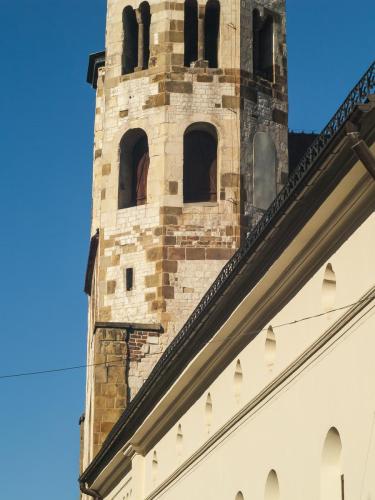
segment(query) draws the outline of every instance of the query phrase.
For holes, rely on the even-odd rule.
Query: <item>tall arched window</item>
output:
[[[151,16],[150,7],[148,2],[142,2],[139,7],[140,17],[141,23],[139,29],[141,29],[139,39],[139,45],[142,49],[140,52],[138,62],[138,67],[145,69],[149,68],[150,48],[150,34]]]
[[[264,500],[279,500],[280,498],[280,494],[279,483],[277,475],[275,471],[276,470],[271,470],[269,474],[266,482]]]
[[[205,60],[207,60],[210,68],[218,68],[218,53],[220,30],[220,2],[217,0],[208,0],[205,11],[204,35],[205,39]]]
[[[323,447],[321,473],[321,500],[342,500],[345,498],[344,491],[345,487],[344,482],[344,477],[342,465],[342,445],[340,435],[336,428],[332,427],[327,434]]]
[[[253,70],[254,74],[270,81],[273,81],[274,75],[273,76],[274,56],[274,39],[273,17],[270,15],[266,15],[262,18],[259,12],[256,8],[253,12]]]
[[[253,186],[253,198],[255,207],[264,210],[268,209],[270,205],[276,197],[276,171],[277,167],[276,162],[276,149],[272,138],[265,132],[257,132],[254,138],[253,149],[254,163]]]
[[[141,129],[132,129],[125,134],[120,144],[120,160],[118,205],[119,209],[145,204],[147,200],[147,179],[150,160],[149,159],[149,152],[147,134]]]
[[[122,73],[127,74],[132,73],[138,64],[138,23],[136,17],[135,10],[130,6],[126,6],[123,12],[123,45],[122,68]]]
[[[184,9],[184,65],[189,68],[191,63],[197,61],[198,57],[198,4],[197,0],[185,0]]]
[[[183,168],[184,202],[204,202],[217,200],[217,152],[218,142],[216,128],[210,124],[201,122],[189,126],[184,135],[184,159]]]

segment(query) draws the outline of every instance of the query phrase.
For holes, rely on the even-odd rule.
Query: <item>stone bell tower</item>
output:
[[[82,468],[88,465],[128,403],[135,395],[162,354],[221,270],[239,246],[243,237],[268,206],[282,186],[287,175],[287,114],[285,4],[284,0],[180,0],[170,1],[108,0],[105,52],[90,56],[88,79],[96,91],[92,234],[85,289],[89,297],[88,358],[86,413],[83,431]]]

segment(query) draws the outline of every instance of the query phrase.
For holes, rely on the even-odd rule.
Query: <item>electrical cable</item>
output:
[[[29,372],[24,372],[12,374],[8,374],[0,375],[0,380],[32,376],[70,371],[99,366],[113,367],[122,366],[123,361],[125,357],[117,362],[122,364],[121,365],[115,364],[115,361],[92,364],[87,364],[68,367],[63,368],[59,368]],[[321,317],[353,307],[362,303],[363,302],[373,300],[367,297],[356,302],[325,312],[301,318],[288,322],[273,326],[272,327],[273,330],[293,325],[313,319]],[[268,331],[267,327],[262,329],[258,329],[254,331],[246,331],[241,335],[253,335]],[[206,345],[211,344],[221,344],[227,341],[226,339],[217,341],[213,340],[207,342]]]

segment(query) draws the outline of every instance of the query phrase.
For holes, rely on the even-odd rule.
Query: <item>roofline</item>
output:
[[[107,437],[100,451],[80,477],[80,481],[92,483],[101,471],[110,461],[143,422],[146,414],[157,404],[189,362],[214,335],[218,327],[266,271],[288,243],[312,215],[325,197],[332,191],[339,180],[344,177],[350,167],[335,169],[323,172],[321,168],[324,161],[328,159],[330,153],[346,136],[344,126],[355,113],[359,105],[366,103],[375,90],[375,61],[373,63],[308,150],[290,177],[287,183],[258,223],[248,234],[244,243],[225,266],[178,334],[166,350],[139,391],[124,412]],[[276,236],[280,234],[278,245],[265,238],[276,229]],[[320,179],[324,175],[324,183],[319,183],[319,189],[314,189],[315,185],[311,181],[313,177]],[[256,253],[256,249],[264,243],[264,247],[261,252]],[[298,210],[292,210],[298,198],[299,205]],[[375,103],[373,98],[370,109],[374,111]],[[250,273],[239,272],[246,267]],[[174,362],[178,356],[178,363]]]

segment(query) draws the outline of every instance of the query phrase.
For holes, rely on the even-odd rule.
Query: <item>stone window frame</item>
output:
[[[277,17],[276,13],[268,9],[263,6],[258,5],[254,5],[252,12],[251,22],[252,44],[252,73],[255,78],[260,78],[266,80],[272,84],[276,83],[275,73],[275,69],[277,56],[276,52],[277,44]],[[270,79],[268,76],[262,75],[260,70],[256,71],[255,64],[255,49],[256,45],[254,23],[254,17],[255,13],[258,13],[261,23],[266,23],[270,18],[272,21],[272,75]]]
[[[183,204],[186,206],[196,205],[207,206],[217,206],[220,196],[220,166],[221,162],[220,153],[220,145],[221,143],[219,129],[216,124],[214,124],[208,121],[193,121],[184,127],[182,135],[182,194]],[[194,201],[185,201],[184,188],[184,154],[185,136],[188,131],[198,131],[200,130],[213,136],[213,132],[216,140],[216,200]]]
[[[117,183],[118,187],[117,210],[122,210],[130,208],[141,207],[145,206],[147,204],[149,195],[148,194],[149,189],[148,187],[150,167],[150,155],[149,138],[147,133],[142,127],[128,128],[122,135],[118,145],[118,153],[117,157],[118,171]],[[134,190],[134,164],[132,163],[132,159],[129,159],[135,148],[142,140],[146,140],[149,159],[149,162],[146,175],[145,188],[145,203],[137,203],[137,189]],[[123,183],[129,182],[129,176],[130,178],[130,194],[125,189],[121,187]],[[131,153],[127,154],[126,149],[127,147],[131,149]]]
[[[220,0],[207,0],[203,5],[197,0],[184,0],[184,67],[189,68],[193,65],[201,66],[213,69],[217,69],[220,67],[221,53],[222,26],[222,6]],[[216,64],[211,65],[209,60],[205,59],[208,52],[207,44],[209,40],[205,33],[205,29],[207,21],[208,12],[207,11],[211,4],[216,4],[218,12],[218,19],[216,49]],[[188,39],[191,43],[191,37],[186,37],[186,28],[187,26],[186,17],[189,8],[192,9],[197,12],[192,12],[192,16],[196,14],[197,18],[194,22],[195,26],[194,25],[193,36],[197,37],[194,42],[192,51],[194,55],[191,59],[186,57]],[[190,8],[187,4],[191,4]],[[191,28],[191,21],[189,25]]]
[[[143,0],[136,9],[130,5],[125,6],[122,12],[122,34],[123,38],[122,42],[121,73],[123,76],[148,69],[150,64],[151,44],[151,32],[152,14],[150,4],[147,0]],[[126,25],[131,23],[134,25],[131,28],[135,30],[128,35]],[[130,51],[127,50],[127,41],[130,45]]]

